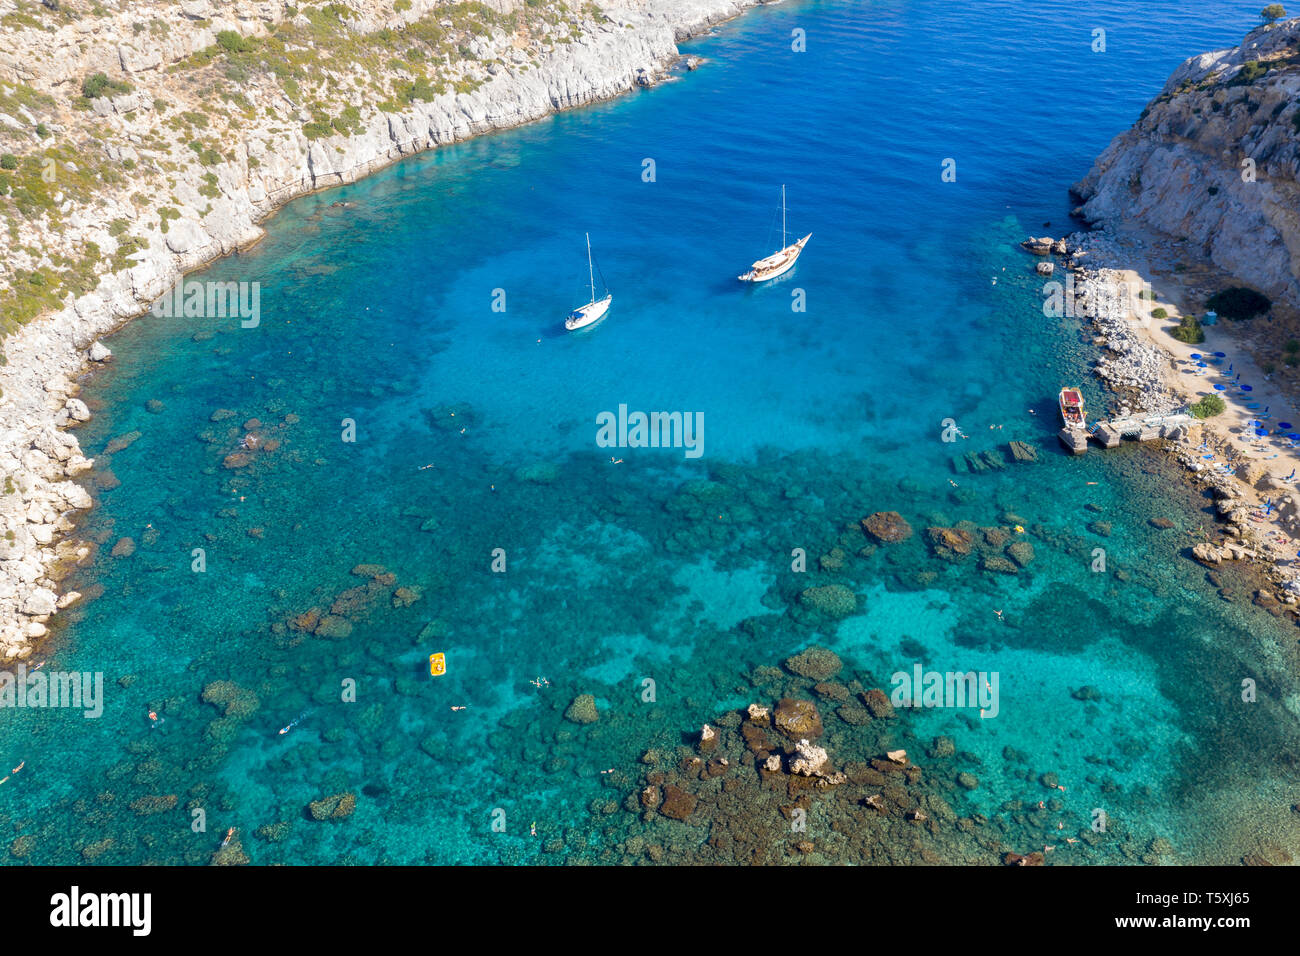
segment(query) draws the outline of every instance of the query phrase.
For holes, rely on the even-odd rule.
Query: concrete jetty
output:
[[[1113,419],[1095,422],[1088,431],[1078,428],[1062,428],[1058,434],[1061,442],[1075,454],[1081,454],[1087,451],[1089,437],[1093,438],[1104,448],[1115,448],[1126,438],[1142,441],[1162,439],[1179,439],[1186,436],[1188,429],[1197,420],[1183,409],[1168,413],[1148,415],[1125,414]]]

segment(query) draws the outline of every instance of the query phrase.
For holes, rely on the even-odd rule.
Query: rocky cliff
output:
[[[90,557],[90,546],[67,539],[76,512],[94,503],[74,479],[92,467],[69,428],[90,418],[75,381],[87,363],[111,357],[96,338],[143,310],[189,270],[261,237],[261,223],[279,205],[308,191],[350,182],[405,155],[649,85],[678,58],[676,42],[761,0],[612,0],[596,3],[422,0],[349,0],[313,5],[254,0],[99,0],[0,0],[0,224],[10,235],[0,270],[3,347],[0,383],[0,660],[25,655],[56,610],[80,599],[58,591],[63,570]]]
[[[1132,224],[1187,241],[1190,250],[1211,260],[1217,267],[1276,299],[1300,305],[1300,76],[1300,18],[1253,30],[1238,47],[1192,57],[1174,72],[1159,95],[1149,103],[1133,127],[1115,138],[1073,190],[1084,204],[1078,212],[1086,219],[1120,229]]]

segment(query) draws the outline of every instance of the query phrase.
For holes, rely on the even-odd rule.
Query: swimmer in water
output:
[[[164,718],[160,717],[155,711],[151,710],[147,714],[148,718],[151,722],[151,726],[155,727],[164,722]]]
[[[454,712],[457,711],[462,711],[467,709],[467,705],[455,706],[454,705],[449,708]]]
[[[223,848],[227,847],[233,838],[236,831],[236,828],[232,826],[227,832],[221,844],[222,849]]]
[[[1000,622],[1004,622],[1003,611],[999,609],[994,611],[997,618]]]

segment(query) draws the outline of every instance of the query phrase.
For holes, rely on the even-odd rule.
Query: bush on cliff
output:
[[[83,80],[82,90],[83,96],[87,99],[94,99],[101,96],[109,96],[131,92],[132,88],[129,84],[109,79],[104,73],[96,73]]]
[[[1232,79],[1227,82],[1224,86],[1231,87],[1250,84],[1265,75],[1269,70],[1269,66],[1257,60],[1250,60],[1245,63]]]
[[[1207,308],[1226,318],[1234,320],[1245,320],[1268,311],[1272,305],[1271,300],[1266,296],[1254,290],[1242,287],[1233,287],[1218,292],[1207,301]]]
[[[1198,344],[1204,341],[1204,334],[1198,320],[1194,317],[1189,315],[1181,318],[1178,326],[1169,331],[1171,336],[1179,341],[1190,344]]]
[[[1261,18],[1271,25],[1277,21],[1286,17],[1287,13],[1284,6],[1278,3],[1267,5],[1260,13]]]
[[[1189,411],[1196,418],[1203,419],[1222,414],[1226,408],[1225,400],[1216,394],[1205,395],[1200,401],[1190,406]]]
[[[234,30],[223,30],[218,33],[216,37],[218,44],[226,51],[230,53],[240,53],[249,52],[254,49],[255,44]]]

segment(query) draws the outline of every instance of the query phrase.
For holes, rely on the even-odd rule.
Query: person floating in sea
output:
[[[536,828],[536,824],[534,820],[530,826],[530,836],[535,837],[537,836]]]
[[[291,730],[298,725],[303,718],[307,715],[307,711],[302,712],[287,725],[279,730],[279,735],[286,735]]]
[[[453,712],[460,711],[467,709],[467,705],[452,705],[450,708]]]
[[[228,846],[232,840],[236,832],[236,828],[232,826],[226,833],[224,838],[221,844],[221,848],[224,848]]]
[[[1005,623],[1004,615],[1002,609],[994,610],[995,615],[999,621]]]
[[[417,470],[426,470],[435,467],[433,463],[430,463],[419,467]]]
[[[165,719],[158,715],[156,711],[152,710],[148,710],[147,716],[151,723],[151,727],[156,727],[165,722]]]
[[[611,455],[610,462],[614,464],[620,464],[625,462],[622,458],[616,459]]]

